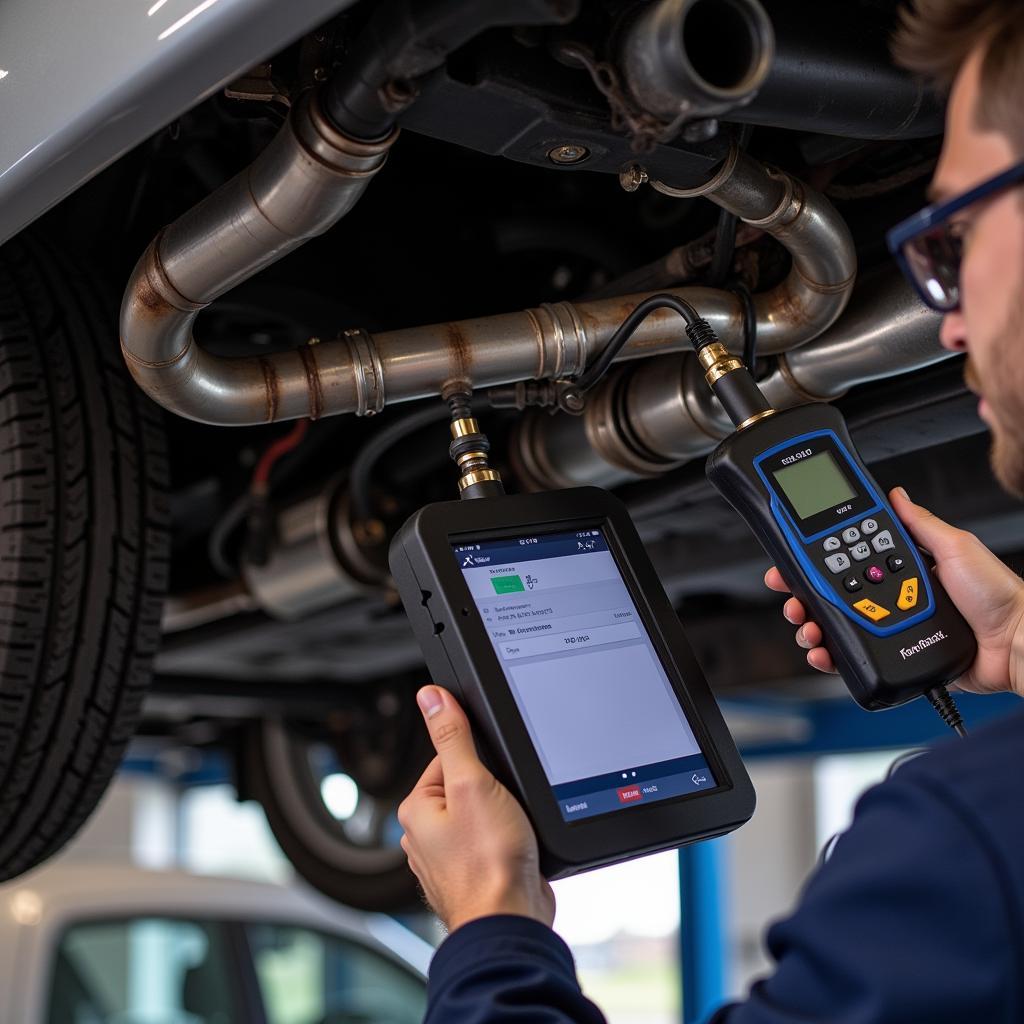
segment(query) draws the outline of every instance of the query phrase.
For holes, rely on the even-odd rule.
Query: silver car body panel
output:
[[[246,70],[351,5],[352,0],[25,0],[5,0],[0,6],[0,244],[8,239],[104,167]]]
[[[175,871],[153,872],[127,864],[62,864],[58,861],[0,887],[0,1024],[43,1024],[46,1018],[56,949],[65,930],[72,924],[103,920],[160,917],[206,921],[263,922],[309,928],[346,939],[380,954],[424,981],[433,948],[385,915],[361,913],[345,908],[301,884],[285,885],[192,875]]]

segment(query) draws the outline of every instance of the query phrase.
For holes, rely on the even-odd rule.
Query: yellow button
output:
[[[890,615],[890,611],[867,599],[864,599],[855,603],[853,607],[871,620],[876,622]]]
[[[915,577],[903,580],[900,595],[897,601],[897,605],[900,610],[909,610],[916,606],[918,598],[918,579]]]

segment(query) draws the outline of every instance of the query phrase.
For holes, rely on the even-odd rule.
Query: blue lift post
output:
[[[680,941],[683,1024],[701,1024],[724,1002],[727,990],[730,955],[729,940],[725,926],[728,917],[725,888],[726,874],[727,839],[725,837],[684,847],[679,852],[680,920]]]
[[[797,739],[744,746],[741,751],[745,760],[823,755],[890,749],[906,749],[948,738],[955,739],[927,702],[921,699],[883,713],[866,713],[849,699],[803,702],[769,698],[737,701],[732,706],[744,712],[798,720],[804,724]],[[727,989],[731,960],[727,929],[727,871],[728,837],[684,847],[679,853],[680,907],[680,955],[683,1024],[701,1024],[729,998]],[[969,731],[1023,707],[1022,699],[1011,694],[981,695],[957,693],[956,698]],[[731,702],[720,701],[727,715]]]

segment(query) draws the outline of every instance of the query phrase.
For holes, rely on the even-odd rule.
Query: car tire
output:
[[[167,582],[169,548],[166,447],[159,410],[132,383],[118,348],[116,311],[100,299],[101,290],[42,240],[22,237],[0,249],[0,724],[0,881],[17,876],[54,854],[76,833],[100,800],[135,729],[160,636],[162,600]]]
[[[244,746],[242,772],[244,794],[261,803],[274,836],[298,873],[312,886],[338,902],[359,910],[397,913],[422,907],[417,881],[407,866],[406,858],[398,843],[361,845],[352,841],[325,805],[315,773],[310,768],[310,738],[280,719],[267,718],[253,724]],[[401,797],[383,794],[375,799],[384,814],[392,815]]]

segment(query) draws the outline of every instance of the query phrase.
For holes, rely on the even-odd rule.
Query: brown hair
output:
[[[929,79],[938,89],[947,90],[969,54],[979,45],[985,46],[980,72],[981,86],[975,117],[978,127],[1004,132],[1020,155],[1024,155],[1024,112],[1020,109],[1024,95],[1024,4],[1019,0],[909,0],[900,12],[900,25],[892,41],[893,56],[898,64]]]

